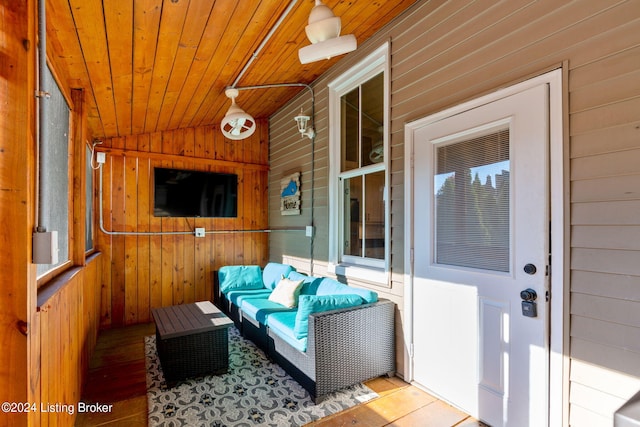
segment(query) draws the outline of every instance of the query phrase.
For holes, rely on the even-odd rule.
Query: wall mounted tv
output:
[[[237,175],[233,174],[162,168],[154,168],[154,216],[159,217],[237,217],[237,194],[238,180]]]

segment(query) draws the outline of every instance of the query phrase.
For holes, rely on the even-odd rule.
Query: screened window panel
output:
[[[87,145],[86,150],[86,163],[85,178],[86,182],[85,203],[86,208],[85,217],[85,250],[88,251],[94,248],[93,235],[93,179],[92,156],[92,151]]]
[[[504,129],[493,133],[436,148],[436,172],[434,177],[436,262],[442,264],[506,272],[510,270],[509,265],[510,243],[510,190],[509,129]]]
[[[40,191],[47,191],[49,195],[50,205],[41,207],[44,223],[39,225],[46,227],[46,231],[58,231],[58,264],[54,265],[41,264],[37,266],[37,276],[42,275],[69,260],[69,137],[70,109],[49,69],[46,66],[45,79],[46,87],[50,94],[50,98],[41,101],[47,103],[49,109],[48,122],[42,125],[47,127],[48,137],[46,142],[49,146],[49,156],[45,160],[48,166],[42,178],[46,185],[41,186]]]

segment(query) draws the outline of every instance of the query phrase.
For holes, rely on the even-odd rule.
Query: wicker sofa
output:
[[[302,275],[286,264],[270,263],[263,270],[256,266],[226,266],[219,270],[219,300],[221,307],[234,321],[244,336],[250,339],[262,349],[308,391],[315,402],[319,402],[330,393],[381,375],[393,375],[395,370],[394,331],[395,305],[389,300],[379,300],[375,292],[345,285],[333,279]],[[299,289],[299,305],[289,308],[268,299],[283,277],[302,283]]]

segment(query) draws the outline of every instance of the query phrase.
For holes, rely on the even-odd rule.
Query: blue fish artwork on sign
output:
[[[297,183],[293,180],[291,180],[288,184],[283,190],[281,194],[281,198],[282,197],[292,196],[296,194],[298,189]]]

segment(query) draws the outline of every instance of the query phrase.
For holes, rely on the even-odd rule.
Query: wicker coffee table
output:
[[[228,327],[234,323],[209,301],[151,309],[156,326],[156,341],[159,358],[167,384],[171,386],[177,382],[188,378],[206,375],[226,373],[228,368]]]

